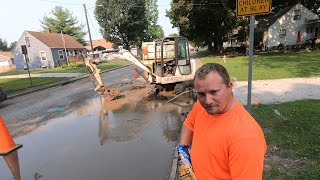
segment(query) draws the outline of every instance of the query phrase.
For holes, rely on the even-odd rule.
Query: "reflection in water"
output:
[[[190,109],[192,105],[183,106],[179,106],[175,104],[166,103],[165,101],[150,101],[142,99],[137,102],[132,101],[130,102],[119,102],[113,101],[112,104],[108,102],[103,102],[101,108],[100,113],[99,126],[99,130],[98,135],[100,139],[100,145],[102,145],[108,141],[113,141],[117,142],[126,141],[132,140],[139,137],[146,127],[147,129],[150,124],[151,120],[156,120],[157,123],[159,123],[162,129],[163,135],[167,142],[176,141],[184,118],[180,114],[186,114]],[[114,104],[117,106],[110,106]]]

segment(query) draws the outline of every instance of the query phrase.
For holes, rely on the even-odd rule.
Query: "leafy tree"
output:
[[[147,31],[148,21],[146,14],[146,0],[134,0],[136,1],[128,0],[96,0],[95,16],[100,26],[100,30],[104,38],[109,41],[115,43],[121,44],[127,49],[129,49],[131,45],[139,45]]]
[[[164,37],[164,32],[161,26],[157,24],[159,11],[158,12],[157,0],[146,0],[146,13],[148,24],[146,32],[143,38],[143,41],[151,41]]]
[[[80,43],[84,45],[87,43],[84,39],[84,37],[86,33],[87,32],[83,31],[84,25],[82,24],[78,25],[78,21],[77,18],[72,15],[68,9],[64,9],[60,6],[56,6],[51,12],[52,17],[44,16],[42,21],[40,21],[43,29],[43,31],[45,31],[50,28],[52,32],[59,33],[67,34],[73,37]]]
[[[286,7],[289,6],[296,4],[299,2],[303,5],[305,6],[312,11],[316,13],[320,11],[319,6],[320,8],[320,0],[289,0],[291,1],[285,0],[273,0],[272,3],[272,12],[277,12]]]
[[[237,19],[234,13],[235,5],[236,5],[234,0],[217,0],[213,1],[199,0],[173,0],[171,3],[171,9],[167,11],[167,15],[170,19],[173,26],[179,28],[179,34],[186,37],[197,45],[208,45],[208,50],[221,50],[222,48],[223,41],[228,32],[234,29],[236,24]]]
[[[6,40],[5,39],[1,39],[0,37],[0,51],[10,51],[15,47],[16,43],[17,42],[12,42],[9,47],[8,44]]]
[[[172,37],[179,36],[179,34],[177,33],[172,33],[167,36]]]
[[[7,41],[5,39],[1,39],[0,37],[0,51],[8,51],[9,50]]]
[[[16,45],[17,41],[15,41],[11,43],[9,48],[10,50],[10,51],[14,49]]]

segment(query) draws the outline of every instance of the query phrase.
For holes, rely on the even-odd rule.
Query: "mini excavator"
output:
[[[150,96],[158,94],[162,90],[174,90],[175,94],[180,94],[185,90],[186,86],[190,86],[194,77],[196,71],[202,64],[199,59],[191,58],[189,48],[188,40],[186,38],[178,36],[180,37],[168,37],[152,42],[146,42],[142,43],[142,59],[140,60],[133,56],[129,51],[124,49],[120,50],[113,50],[113,55],[120,59],[123,59],[131,62],[140,69],[135,68],[139,75],[145,79],[150,85],[146,95]],[[92,81],[95,87],[95,91],[104,96],[109,100],[112,100],[116,98],[120,95],[120,91],[115,88],[109,90],[106,85],[102,81],[100,75],[100,70],[96,67],[99,62],[99,58],[95,58],[93,53],[86,58],[86,65]],[[95,78],[98,84],[94,84]]]

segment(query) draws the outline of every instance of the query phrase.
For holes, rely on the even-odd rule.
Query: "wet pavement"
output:
[[[19,150],[20,163],[22,179],[28,180],[35,179],[52,179],[85,180],[92,179],[125,180],[129,179],[150,180],[158,180],[168,179],[170,173],[174,150],[185,114],[190,111],[191,106],[191,102],[185,101],[188,98],[180,97],[184,101],[177,104],[166,103],[166,100],[154,100],[150,101],[144,98],[146,89],[142,86],[125,91],[122,98],[109,102],[104,102],[103,98],[97,97],[90,99],[77,105],[77,107],[66,113],[64,108],[59,106],[41,109],[41,114],[48,116],[55,114],[50,121],[46,121],[30,132],[15,139],[16,144],[22,143],[25,146]],[[4,161],[0,161],[0,180],[12,179],[12,176]]]

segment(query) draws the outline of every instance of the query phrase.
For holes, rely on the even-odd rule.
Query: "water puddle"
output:
[[[135,89],[126,93],[124,98],[109,102],[104,102],[101,98],[92,99],[75,110],[71,113],[59,118],[52,119],[32,132],[26,135],[15,139],[17,144],[24,144],[23,148],[19,150],[19,155],[22,179],[52,179],[85,180],[92,179],[96,180],[103,179],[113,180],[132,179],[146,180],[163,179],[168,179],[170,169],[174,150],[184,117],[191,110],[191,105],[185,102],[179,105],[155,100],[150,102],[143,97],[146,89]],[[0,180],[13,179],[10,171],[2,159],[0,162]]]

